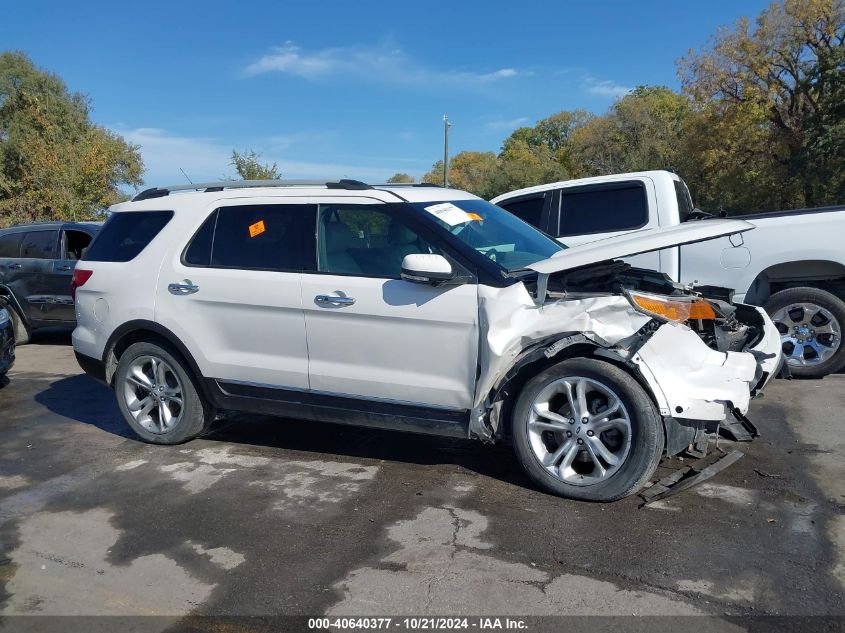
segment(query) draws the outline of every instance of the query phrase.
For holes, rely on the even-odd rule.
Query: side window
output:
[[[173,211],[135,211],[131,212],[121,212],[112,214],[85,253],[83,258],[88,261],[115,262],[127,262],[139,255],[160,232],[173,216]]]
[[[646,192],[643,184],[638,181],[607,185],[569,188],[561,190],[561,216],[558,237],[596,233],[610,232],[642,228],[648,221],[648,210]]]
[[[23,235],[22,233],[11,233],[13,234],[0,235],[0,258],[18,258],[20,254],[20,247]]]
[[[289,205],[250,205],[221,207],[205,222],[186,251],[185,260],[186,264],[203,265],[207,260],[210,267],[277,271],[299,271],[313,268],[314,246],[314,228],[315,205]],[[206,256],[209,242],[212,248],[206,260]]]
[[[85,249],[90,245],[92,238],[90,235],[82,231],[70,230],[63,231],[63,258],[67,260],[80,260]]]
[[[406,255],[417,253],[434,253],[434,249],[398,216],[386,212],[377,206],[363,205],[320,205],[318,229],[318,268],[320,272],[387,278],[400,278],[402,260]]]
[[[33,231],[25,234],[22,244],[20,257],[30,259],[55,259],[58,240],[58,231]]]
[[[544,202],[544,196],[534,196],[536,197],[518,199],[513,201],[506,201],[498,205],[506,210],[526,222],[538,228],[541,228],[541,221]]]

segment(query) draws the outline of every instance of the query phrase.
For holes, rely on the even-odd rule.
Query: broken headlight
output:
[[[714,320],[716,316],[715,312],[709,302],[694,296],[669,296],[631,291],[625,293],[629,301],[636,310],[664,321],[685,322],[691,320]]]

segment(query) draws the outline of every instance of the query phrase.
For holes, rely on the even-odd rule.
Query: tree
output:
[[[685,161],[682,142],[692,111],[689,98],[664,87],[640,86],[614,103],[606,115],[589,120],[573,131],[570,137],[574,164],[573,171],[580,176],[596,175],[653,169],[679,168]]]
[[[784,0],[771,4],[757,19],[754,29],[747,18],[740,19],[733,28],[721,30],[708,48],[700,52],[691,51],[678,63],[684,89],[705,109],[720,131],[708,148],[713,179],[747,181],[744,175],[763,169],[759,202],[776,206],[815,205],[840,201],[845,189],[842,159],[845,152],[841,98],[845,73],[845,0]],[[767,183],[777,183],[774,189],[765,189]]]
[[[234,166],[239,177],[244,180],[272,180],[279,179],[282,175],[276,163],[270,164],[260,162],[261,155],[251,149],[243,152],[239,152],[233,148],[230,165]]]
[[[492,152],[481,152],[465,151],[457,154],[449,160],[449,182],[450,186],[467,191],[484,198],[492,197],[497,194],[491,192],[498,165],[496,154]],[[422,181],[440,185],[443,181],[443,161],[441,160],[435,163],[430,171],[423,176]]]
[[[392,184],[411,184],[415,182],[415,179],[407,173],[399,172],[388,178],[386,182]]]
[[[143,164],[137,147],[127,143],[118,135],[92,123],[89,118],[90,103],[84,95],[69,92],[65,83],[55,75],[37,68],[22,52],[5,52],[0,55],[0,226],[25,221],[65,219],[78,220],[93,218],[103,208],[127,198],[120,190],[121,185],[140,186]]]

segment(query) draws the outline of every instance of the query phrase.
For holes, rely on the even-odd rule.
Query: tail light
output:
[[[76,292],[78,288],[83,286],[93,275],[93,271],[76,268],[73,272],[71,286],[71,296],[75,301],[76,297]]]

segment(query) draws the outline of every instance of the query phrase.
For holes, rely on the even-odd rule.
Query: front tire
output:
[[[653,402],[636,380],[619,367],[600,360],[576,358],[563,361],[547,369],[528,381],[518,399],[512,415],[513,444],[517,459],[533,482],[547,492],[575,499],[606,502],[623,498],[637,492],[655,472],[663,451],[664,439],[661,418]]]
[[[157,444],[178,444],[191,440],[207,431],[214,417],[213,410],[200,393],[185,363],[176,353],[155,343],[141,342],[132,345],[121,355],[114,378],[114,389],[120,409],[128,425],[145,442]]]
[[[797,377],[818,378],[837,371],[845,365],[845,348],[842,344],[842,330],[845,325],[845,302],[827,291],[810,287],[797,287],[774,293],[765,304],[765,308],[780,332],[784,358],[792,375]]]

